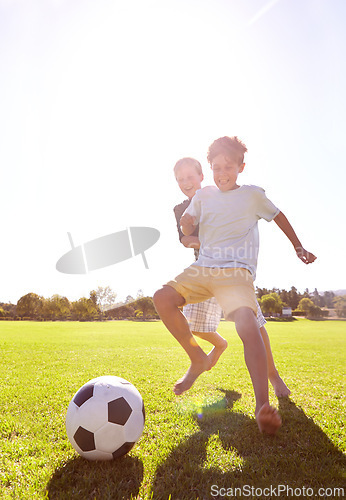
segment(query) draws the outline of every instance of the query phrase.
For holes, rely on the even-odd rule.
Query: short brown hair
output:
[[[209,147],[207,155],[207,160],[211,166],[213,160],[217,155],[222,154],[225,156],[236,159],[240,164],[244,163],[244,155],[247,151],[247,148],[244,143],[236,136],[230,137],[226,136],[218,139],[213,142]]]
[[[181,167],[186,166],[191,166],[195,167],[196,170],[199,175],[202,175],[202,168],[200,162],[199,163],[196,159],[189,157],[184,157],[176,162],[176,163],[173,170],[176,178],[177,176],[178,171]]]

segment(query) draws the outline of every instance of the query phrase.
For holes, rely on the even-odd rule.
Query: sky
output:
[[[137,0],[0,0],[0,239],[0,302],[16,302],[29,291],[47,298],[57,293],[75,301],[100,286],[110,286],[120,300],[141,290],[148,296],[193,262],[193,252],[179,244],[172,207],[184,199],[175,182],[172,166],[183,156],[193,156],[202,163],[206,185],[214,183],[206,158],[207,148],[217,137],[237,135],[247,145],[246,166],[237,183],[261,185],[270,199],[287,216],[305,248],[317,255],[316,263],[306,266],[296,257],[293,247],[274,222],[260,221],[260,249],[256,285],[260,287],[324,291],[346,289],[345,173],[346,59],[346,37],[344,26],[346,7],[344,0]],[[71,248],[68,232],[76,246],[102,236],[140,225],[159,229],[161,239],[146,252],[147,270],[140,256],[82,275],[63,274],[56,270],[56,261]]]

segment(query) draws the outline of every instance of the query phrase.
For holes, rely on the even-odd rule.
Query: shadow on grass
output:
[[[291,488],[314,488],[314,495],[321,488],[339,488],[344,486],[342,472],[346,460],[342,453],[310,418],[288,398],[281,398],[279,404],[280,413],[283,421],[283,426],[275,437],[259,434],[256,422],[243,414],[231,411],[234,403],[241,395],[233,391],[223,391],[225,395],[223,402],[224,409],[220,411],[220,404],[215,408],[211,406],[204,409],[202,418],[195,417],[200,429],[175,449],[157,471],[152,490],[152,496],[155,500],[166,499],[171,495],[172,500],[216,498],[225,498],[225,492],[220,488],[257,488],[261,489],[286,485]],[[244,495],[253,498],[264,498],[258,494]],[[274,494],[265,498],[276,498]],[[241,493],[249,491],[243,489]]]
[[[136,497],[143,479],[143,463],[138,459],[127,455],[113,461],[97,462],[88,461],[80,457],[70,460],[62,467],[56,470],[49,482],[47,486],[47,495],[50,500],[71,500],[76,499],[81,500],[123,500],[128,500],[131,496]]]

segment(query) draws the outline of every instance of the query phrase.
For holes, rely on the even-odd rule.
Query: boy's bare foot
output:
[[[260,409],[256,415],[257,423],[260,431],[272,435],[274,435],[280,427],[282,423],[281,418],[278,412],[275,408],[270,406],[269,403],[265,403]]]
[[[274,389],[276,397],[288,397],[291,393],[290,389],[288,388],[278,373],[268,377]]]
[[[205,361],[196,363],[191,363],[190,367],[183,377],[177,381],[173,389],[173,391],[176,395],[180,395],[184,392],[191,388],[193,384],[200,374],[201,375],[204,371],[210,370],[210,362],[208,357],[206,356]]]
[[[210,362],[210,369],[215,366],[222,353],[225,351],[228,345],[227,341],[224,338],[218,345],[214,346],[214,348],[208,353],[208,357]]]

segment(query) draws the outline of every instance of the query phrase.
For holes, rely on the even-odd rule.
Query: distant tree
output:
[[[107,311],[107,315],[115,319],[126,319],[131,318],[135,316],[135,308],[132,303],[130,304],[125,304],[123,305]]]
[[[28,317],[34,319],[41,316],[44,302],[44,298],[34,293],[29,293],[20,298],[17,303],[17,314],[22,317]]]
[[[0,308],[0,317],[5,317],[6,315],[4,310],[1,306]]]
[[[299,302],[298,306],[298,310],[303,311],[307,316],[309,312],[309,311],[313,309],[314,308],[314,304],[310,298],[303,297]]]
[[[96,307],[97,305],[97,300],[98,300],[96,291],[94,290],[92,291],[90,291],[89,297],[92,302],[93,302]]]
[[[258,299],[260,299],[262,296],[270,293],[270,291],[265,288],[260,288],[256,286],[256,294]]]
[[[151,297],[141,297],[141,298],[135,301],[133,305],[134,305],[135,309],[141,313],[143,321],[145,321],[149,313],[151,315],[156,315],[156,310],[153,301]]]
[[[288,292],[284,289],[280,291],[280,294],[279,294],[284,306],[287,305],[288,305],[288,301],[289,297],[288,296]]]
[[[274,292],[273,293],[267,294],[262,296],[259,302],[263,313],[267,314],[271,314],[275,313],[280,314],[282,311],[283,304],[281,299],[278,293]]]
[[[50,298],[44,300],[43,311],[43,315],[46,319],[57,320],[61,320],[66,319],[69,317],[71,310],[71,306],[69,300],[65,297],[55,294]]]
[[[135,301],[135,299],[130,295],[128,295],[125,300],[125,304],[129,304]]]
[[[325,291],[324,294],[325,307],[328,308],[334,308],[334,304],[333,299],[334,301],[335,296],[334,292],[330,291]]]
[[[90,298],[88,299],[84,297],[77,301],[73,302],[71,307],[73,318],[82,321],[94,320],[99,318],[99,312],[93,301]]]
[[[342,318],[346,318],[346,295],[342,296],[339,296],[334,298],[333,300],[335,307],[335,311],[337,315],[338,316]]]
[[[287,305],[290,306],[293,310],[296,309],[299,303],[300,298],[298,294],[297,290],[293,285],[287,295],[288,300],[287,301]]]
[[[95,292],[95,290],[90,292],[90,298],[94,303],[96,305],[99,307],[100,311],[104,311],[108,309],[110,306],[114,304],[116,296],[117,296],[115,292],[108,286],[104,287],[99,286]],[[96,304],[95,302],[96,299]]]
[[[259,301],[261,309],[264,314],[271,314],[274,312],[275,308],[275,299],[268,294],[267,295],[263,295]]]
[[[323,314],[321,308],[315,305],[312,300],[306,297],[305,297],[300,300],[300,301],[298,305],[298,309],[304,312],[305,315],[309,318],[318,318],[322,317]]]
[[[314,304],[313,303],[312,309],[311,307],[307,314],[307,318],[312,319],[314,319],[321,318],[323,315],[322,309]]]
[[[325,305],[323,296],[320,295],[317,289],[318,288],[315,288],[313,293],[311,299],[316,306],[320,307],[324,307],[324,305]]]
[[[5,313],[5,316],[9,317],[13,317],[12,318],[16,316],[16,305],[11,303],[0,303],[0,307],[2,308]]]

